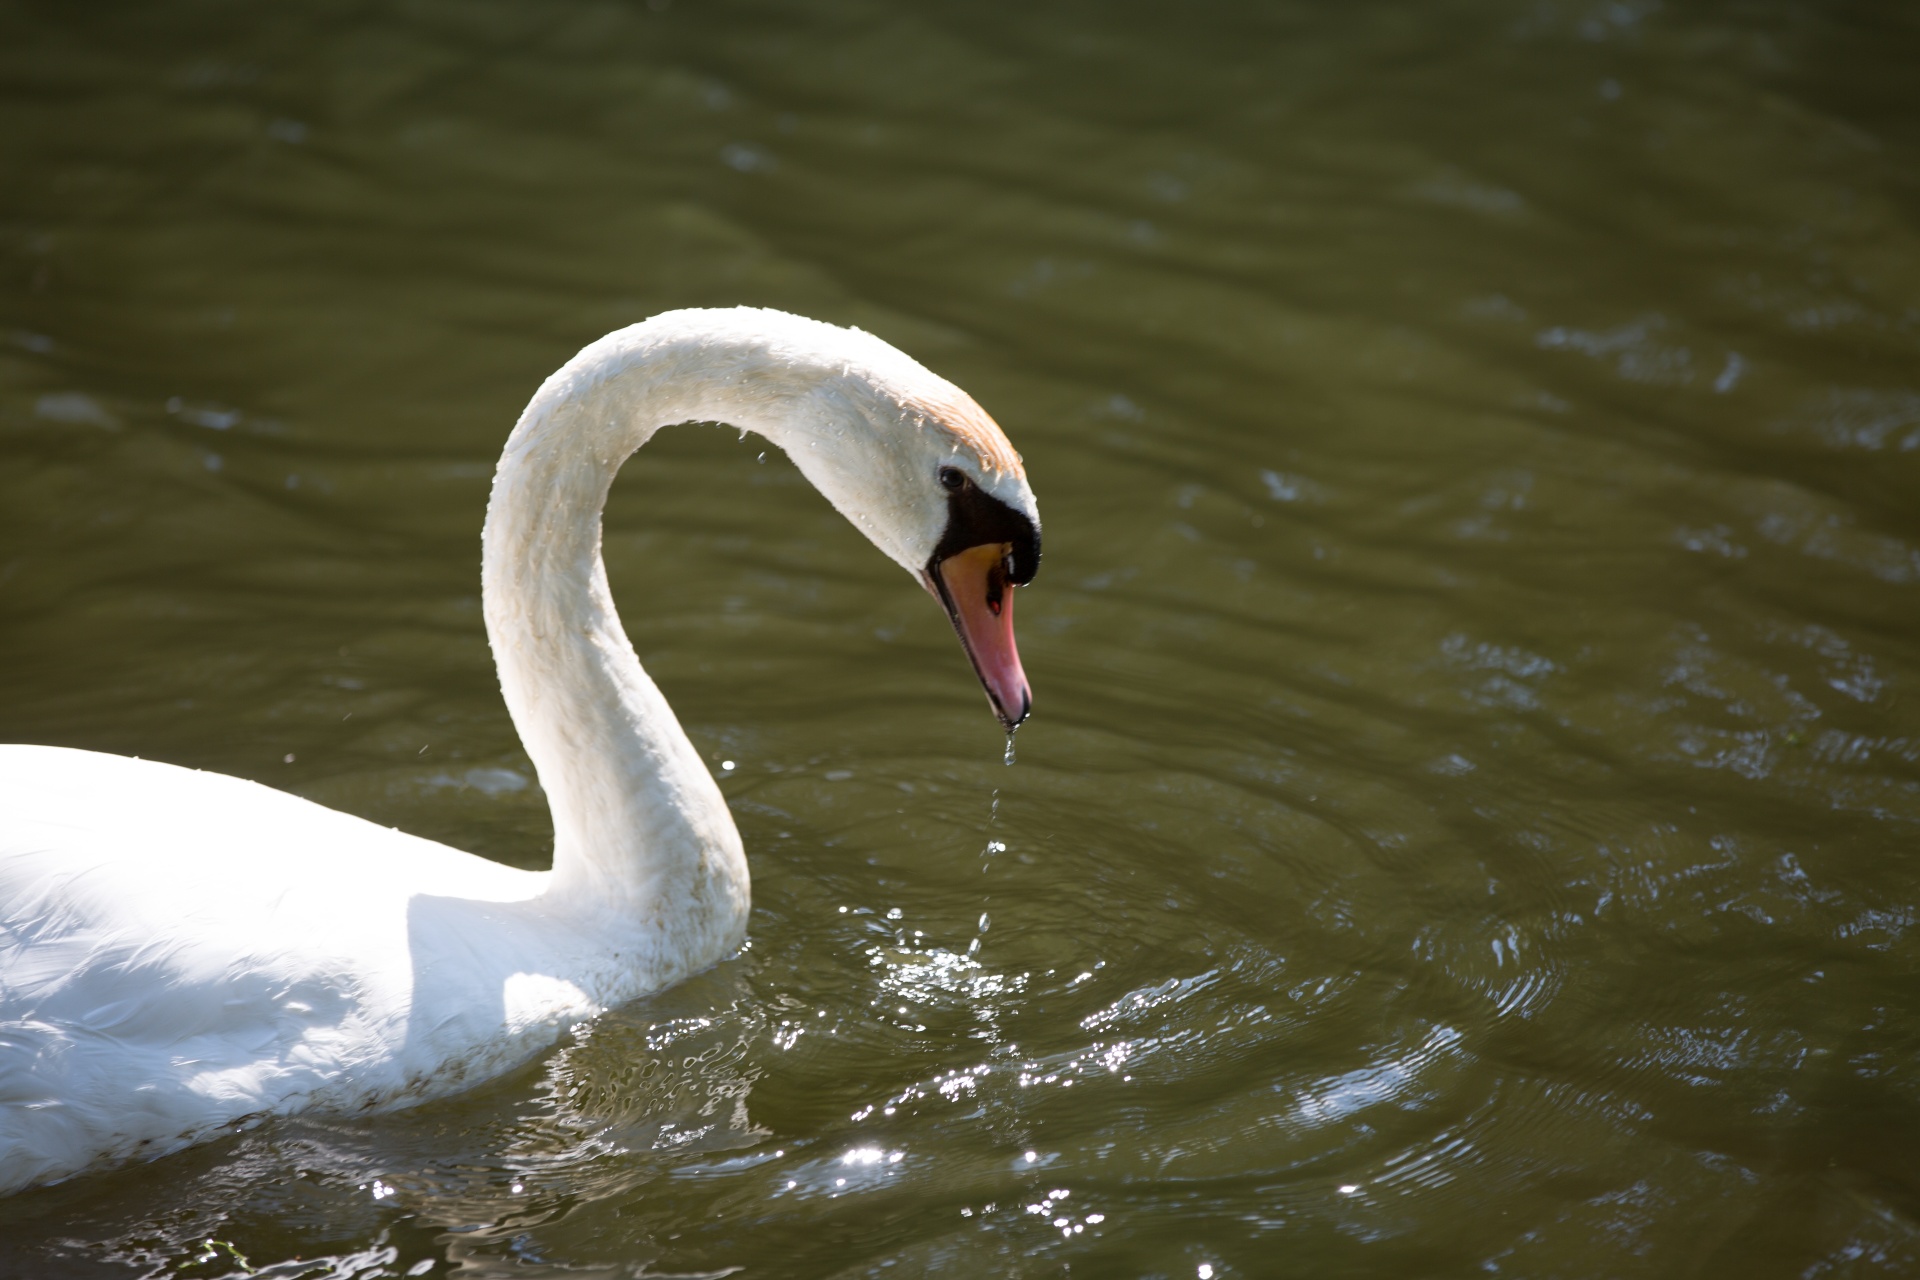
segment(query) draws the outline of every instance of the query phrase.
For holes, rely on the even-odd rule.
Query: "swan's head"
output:
[[[1041,551],[1040,516],[1020,458],[997,423],[965,392],[872,335],[807,321],[810,338],[827,340],[832,352],[809,351],[801,361],[832,370],[812,387],[809,430],[782,442],[805,475],[885,553],[915,576],[945,609],[1001,722],[1012,731],[1032,709],[1032,694],[1018,655],[1013,628],[1013,597],[1037,572]]]
[[[1002,723],[1012,732],[1031,711],[1032,695],[1016,650],[1013,622],[1014,589],[1032,582],[1040,559],[1040,527],[1032,496],[1015,459],[1017,486],[992,475],[974,459],[957,454],[934,471],[946,499],[941,530],[920,569],[921,580],[944,607]]]

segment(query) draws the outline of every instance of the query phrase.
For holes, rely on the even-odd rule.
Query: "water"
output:
[[[751,949],[681,988],[612,1015],[521,1073],[459,1100],[373,1121],[300,1120],[0,1204],[0,1272],[35,1276],[297,1274],[553,1275],[1652,1275],[1859,1276],[1920,1271],[1920,864],[1920,126],[1908,5],[1506,2],[1254,6],[490,3],[249,7],[0,6],[0,735],[217,767],[524,866],[547,856],[545,808],[498,700],[477,607],[477,534],[497,448],[539,379],[600,332],[673,305],[761,303],[874,329],[976,393],[1024,451],[1046,519],[1047,559],[1019,614],[1036,703],[1016,768],[939,611],[758,443],[689,427],[651,445],[616,486],[607,552],[629,630],[734,804],[756,877]]]

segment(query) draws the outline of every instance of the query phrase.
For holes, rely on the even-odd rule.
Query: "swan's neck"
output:
[[[812,415],[804,411],[814,380],[755,345],[698,333],[676,335],[653,324],[620,331],[589,347],[544,383],[512,434],[495,477],[483,538],[483,608],[506,703],[550,801],[555,838],[552,902],[593,916],[609,912],[664,930],[668,948],[712,960],[739,942],[747,915],[748,877],[741,842],[721,793],[663,696],[639,665],[615,609],[601,553],[601,515],[615,474],[622,462],[661,426],[690,421],[722,421],[760,432],[790,451],[805,448]]]

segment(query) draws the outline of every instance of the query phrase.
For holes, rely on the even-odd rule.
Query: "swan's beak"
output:
[[[1032,706],[1031,692],[1015,646],[1012,603],[1015,586],[1008,575],[1008,559],[1013,549],[1010,543],[988,543],[963,550],[935,562],[928,583],[945,607],[1000,721],[1010,732],[1026,718]]]

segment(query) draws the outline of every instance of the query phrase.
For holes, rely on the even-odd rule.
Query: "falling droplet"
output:
[[[1014,731],[1008,731],[1003,759],[1005,765],[1010,767],[1015,764],[1016,757],[1015,752],[1015,736]]]

